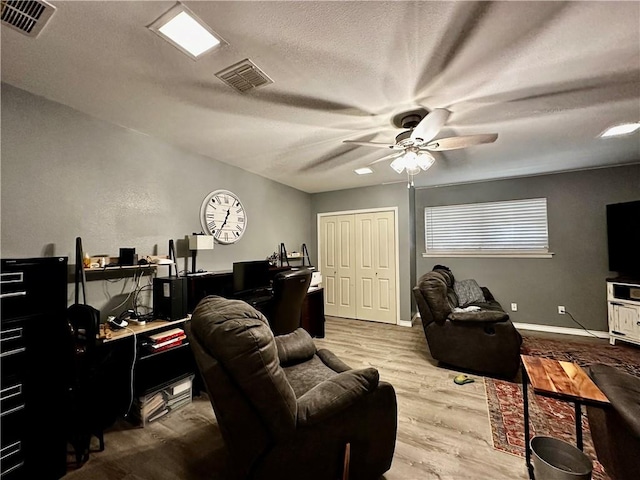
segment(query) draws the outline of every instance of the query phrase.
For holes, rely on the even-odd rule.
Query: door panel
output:
[[[323,284],[325,288],[325,315],[355,318],[355,272],[353,255],[355,243],[353,214],[345,216],[333,216],[321,217],[320,223],[321,255],[321,263],[320,267],[323,278]]]
[[[336,235],[337,217],[322,217],[320,222],[321,260],[320,270],[322,275],[323,281],[325,300],[325,314],[334,316],[338,314],[338,307],[337,305],[338,297],[336,289],[337,270],[336,259]]]
[[[325,313],[329,315],[390,323],[397,323],[396,286],[396,262],[395,215],[393,211],[382,212],[328,216],[320,218],[320,234],[321,268],[325,290]]]
[[[360,319],[391,323],[396,323],[395,260],[395,245],[394,212],[375,212],[377,213],[356,214],[356,242],[357,260],[356,271],[359,289],[356,293],[356,316]]]
[[[340,283],[340,293],[337,316],[351,318],[356,318],[355,297],[355,248],[354,215],[342,215],[338,216],[337,227],[337,234],[340,246],[337,252],[338,264],[337,273]]]

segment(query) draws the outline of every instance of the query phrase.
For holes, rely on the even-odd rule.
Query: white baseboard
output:
[[[595,336],[599,338],[608,339],[609,335],[608,331],[585,330],[576,328],[562,327],[553,326],[537,324],[519,323],[513,322],[514,326],[519,330],[527,330],[544,332],[580,336]]]
[[[413,326],[413,322],[412,321],[404,320],[399,320],[398,323],[399,326],[407,327],[411,327]]]
[[[562,334],[580,336],[594,336],[605,339],[609,339],[609,332],[607,331],[586,330],[575,328],[563,327],[559,327],[547,325],[513,322],[514,326],[518,329]],[[421,318],[419,312],[414,315],[413,320]]]

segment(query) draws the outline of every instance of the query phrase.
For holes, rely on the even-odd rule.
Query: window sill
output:
[[[543,253],[519,253],[515,252],[503,253],[472,253],[467,253],[422,253],[422,258],[552,258],[554,254],[553,252]]]

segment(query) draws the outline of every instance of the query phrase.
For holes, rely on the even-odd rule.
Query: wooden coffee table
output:
[[[522,367],[522,377],[524,412],[525,446],[525,457],[530,479],[533,479],[533,469],[531,463],[531,452],[529,442],[529,416],[527,383],[531,383],[535,394],[575,403],[575,418],[577,445],[578,449],[583,450],[582,426],[582,405],[608,405],[609,401],[587,374],[580,366],[574,363],[554,360],[535,356],[521,355]]]

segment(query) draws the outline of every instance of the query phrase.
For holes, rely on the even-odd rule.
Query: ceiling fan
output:
[[[428,152],[459,149],[476,145],[495,142],[498,137],[497,133],[459,136],[443,138],[435,140],[433,139],[443,127],[451,114],[449,110],[442,108],[438,108],[429,112],[423,108],[419,108],[407,112],[403,112],[394,116],[392,122],[397,128],[407,128],[409,129],[397,135],[394,144],[346,140],[342,142],[353,144],[399,151],[370,163],[370,165],[394,158],[390,165],[398,174],[406,170],[409,180],[409,186],[413,185],[413,176],[421,171],[425,171],[433,165],[435,158]]]

